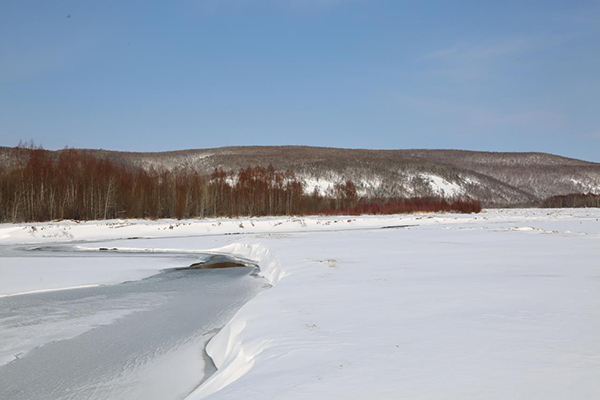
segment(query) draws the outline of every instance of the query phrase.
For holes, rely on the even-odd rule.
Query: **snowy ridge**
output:
[[[227,171],[238,171],[249,166],[273,166],[279,173],[290,169],[305,182],[305,193],[312,194],[315,189],[322,195],[329,195],[329,191],[338,183],[352,180],[360,196],[393,197],[438,195],[443,191],[445,196],[459,195],[471,197],[493,206],[536,204],[548,197],[583,192],[600,193],[600,163],[590,162],[541,153],[497,153],[454,150],[378,150],[344,149],[297,146],[252,146],[189,150],[160,153],[135,153],[89,150],[90,154],[108,158],[117,162],[138,167],[172,170],[188,167],[206,175],[212,174],[216,167]],[[10,148],[0,147],[0,165],[11,165]],[[49,152],[56,158],[61,151]]]
[[[255,312],[248,312],[248,307],[243,307],[210,341],[206,348],[207,353],[211,358],[217,368],[216,372],[187,398],[191,400],[203,398],[219,390],[237,380],[251,369],[254,363],[254,357],[262,352],[269,341],[267,339],[252,341],[242,341],[239,336],[246,326],[248,320]],[[251,244],[236,243],[210,251],[217,253],[226,253],[241,258],[250,260],[258,264],[260,268],[260,274],[272,285],[278,283],[285,275],[277,258],[270,250],[259,244]]]
[[[393,183],[384,181],[381,176],[376,175],[368,176],[359,172],[349,174],[351,179],[357,188],[357,194],[360,196],[369,196],[380,195],[384,193],[399,195],[403,194],[412,196],[427,195],[433,195],[448,198],[453,198],[466,195],[468,191],[465,186],[474,186],[482,184],[477,180],[467,176],[457,182],[449,180],[441,176],[431,173],[400,173],[397,180]],[[344,183],[349,178],[341,175],[331,173],[326,177],[313,176],[308,174],[297,174],[304,184],[304,193],[310,195],[315,191],[322,196],[333,196],[336,185]],[[390,186],[399,185],[403,189],[393,193],[386,189],[386,183]]]
[[[443,178],[439,176],[431,174],[422,174],[419,176],[428,182],[432,191],[438,195],[444,197],[455,197],[465,194],[465,189],[458,184],[453,182],[450,182]]]

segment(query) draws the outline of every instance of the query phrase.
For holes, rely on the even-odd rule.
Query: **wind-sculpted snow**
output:
[[[212,338],[207,347],[207,352],[217,368],[217,372],[213,375],[188,397],[190,399],[201,398],[213,393],[237,380],[252,368],[254,358],[261,353],[270,341],[267,337],[250,342],[246,340],[241,340],[239,336],[246,326],[247,317],[248,313],[235,316],[216,336]],[[278,260],[270,250],[259,244],[248,244],[236,243],[216,250],[216,251],[228,253],[244,259],[251,260],[260,266],[260,275],[264,277],[273,285],[277,284],[285,275]]]

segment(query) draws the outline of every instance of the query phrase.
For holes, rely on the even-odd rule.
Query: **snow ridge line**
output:
[[[264,350],[270,341],[266,339],[243,343],[239,337],[240,333],[244,330],[249,319],[254,316],[245,311],[246,306],[243,306],[227,324],[210,340],[206,348],[207,353],[217,367],[217,371],[187,397],[186,400],[196,400],[204,398],[232,383],[247,373],[252,367],[254,363],[254,358]],[[276,285],[285,275],[278,259],[271,250],[260,244],[253,244],[236,243],[208,251],[221,254],[226,254],[253,261],[260,267],[260,276],[264,277],[270,285]]]

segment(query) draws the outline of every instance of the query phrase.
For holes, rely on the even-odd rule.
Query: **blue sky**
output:
[[[495,1],[276,0],[86,1],[0,1],[0,145],[14,146],[22,139],[32,139],[47,148],[78,147],[123,150],[154,151],[241,145],[274,145],[293,144],[361,148],[450,148],[496,151],[543,151],[600,162],[600,1]]]

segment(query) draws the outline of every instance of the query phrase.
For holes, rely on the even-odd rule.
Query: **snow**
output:
[[[463,175],[462,180],[468,185],[480,185],[481,183],[480,181],[472,177],[464,176]]]
[[[600,182],[594,180],[589,177],[583,181],[574,179],[573,178],[569,179],[572,184],[577,187],[577,191],[581,193],[585,193],[600,194]]]
[[[312,194],[316,189],[320,196],[325,196],[329,195],[334,188],[336,183],[330,180],[324,179],[314,178],[310,178],[306,177],[308,178],[303,178],[304,186],[304,190],[305,194]]]
[[[357,194],[360,196],[368,196],[369,192],[375,192],[381,189],[383,184],[382,179],[376,176],[373,176],[368,179],[359,179],[357,187]]]
[[[437,195],[445,197],[455,197],[464,194],[464,189],[458,183],[450,182],[439,176],[431,174],[421,173],[420,176],[422,179],[429,183],[431,190]]]
[[[336,184],[345,182],[344,177],[334,172],[330,172],[324,176],[317,176],[307,173],[299,173],[296,175],[299,180],[303,182],[304,193],[310,195],[316,190],[322,196],[331,196]]]
[[[206,347],[218,371],[186,398],[191,400],[255,398],[316,399],[478,398],[495,399],[520,398],[600,398],[600,334],[600,209],[553,210],[539,209],[488,210],[477,215],[439,214],[349,217],[282,217],[233,219],[229,220],[69,222],[21,225],[0,225],[0,244],[10,245],[85,240],[125,239],[109,243],[112,247],[153,254],[175,249],[183,254],[205,250],[231,254],[259,262],[262,274],[272,286],[244,305]],[[16,271],[33,266],[5,267],[5,257],[0,267],[1,285],[9,290],[16,281],[20,292],[44,288],[37,282],[24,283]],[[105,278],[83,279],[73,270],[60,275],[71,285],[99,283]],[[450,182],[435,183],[447,194],[456,189]],[[82,249],[92,249],[108,243],[76,243]],[[137,268],[124,269],[124,277]],[[32,277],[42,272],[33,268]],[[145,239],[124,240],[133,236]],[[48,268],[60,268],[52,262]]]

